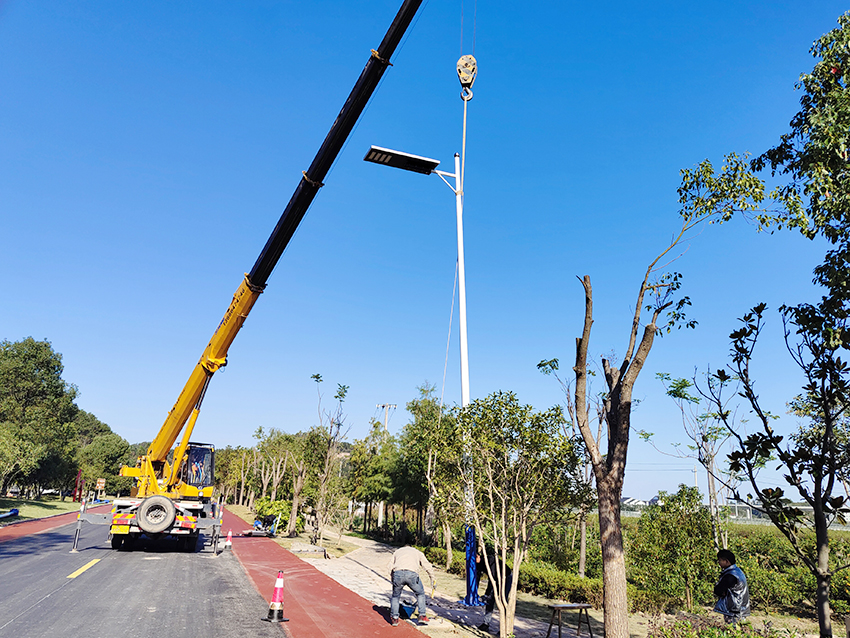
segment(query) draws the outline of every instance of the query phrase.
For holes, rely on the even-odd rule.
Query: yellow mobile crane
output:
[[[329,170],[388,66],[392,55],[423,0],[405,0],[378,49],[371,51],[371,56],[308,170],[304,172],[294,193],[250,273],[245,275],[224,316],[156,437],[134,467],[121,467],[120,475],[136,478],[136,485],[129,498],[119,498],[114,501],[111,514],[80,514],[80,522],[109,523],[112,547],[129,549],[142,533],[153,539],[169,535],[176,537],[181,549],[194,551],[201,531],[212,531],[210,543],[215,550],[221,527],[220,508],[212,501],[214,486],[214,448],[210,445],[189,442],[212,375],[227,363],[228,350],[266,284],[268,278],[309,207]],[[169,462],[169,455],[179,436],[180,440]]]

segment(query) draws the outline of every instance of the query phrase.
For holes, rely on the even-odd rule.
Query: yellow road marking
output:
[[[66,578],[72,579],[77,577],[100,561],[102,559],[94,559],[88,563],[68,576]]]

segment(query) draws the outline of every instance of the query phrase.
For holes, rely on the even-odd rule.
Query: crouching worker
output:
[[[727,624],[734,624],[748,616],[750,612],[750,600],[746,577],[741,569],[736,564],[735,555],[729,550],[723,549],[718,552],[718,564],[722,570],[720,577],[714,588],[714,593],[718,600],[713,610],[724,615],[724,619]]]
[[[479,630],[489,632],[493,614],[496,603],[496,590],[494,586],[494,579],[499,579],[499,573],[497,570],[497,557],[493,554],[488,554],[487,559],[487,563],[490,569],[489,573],[485,570],[487,569],[481,562],[481,554],[479,553],[476,558],[476,562],[479,563],[479,569],[488,574],[488,585],[484,597],[485,601],[485,615],[483,621],[478,627]],[[499,588],[506,601],[510,593],[513,578],[511,568],[505,564],[504,567],[504,580],[503,587]],[[494,577],[489,577],[490,573]]]
[[[404,586],[408,586],[417,596],[417,605],[419,617],[419,624],[428,624],[424,587],[418,573],[420,567],[424,569],[430,578],[433,589],[434,583],[433,568],[423,553],[411,546],[404,546],[394,552],[389,564],[389,569],[393,588],[391,598],[390,613],[392,626],[399,626],[399,599]]]

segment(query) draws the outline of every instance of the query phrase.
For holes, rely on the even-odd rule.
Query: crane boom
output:
[[[316,195],[331,167],[390,63],[390,59],[423,0],[405,0],[377,50],[372,50],[370,57],[308,170],[302,173],[302,177],[251,271],[245,275],[214,334],[191,373],[176,402],[144,456],[139,457],[136,467],[121,467],[121,475],[136,477],[136,488],[129,499],[115,501],[111,531],[114,547],[120,547],[124,539],[130,542],[140,531],[155,536],[165,533],[176,535],[185,531],[176,529],[178,525],[189,528],[188,533],[196,534],[198,528],[215,527],[216,511],[209,503],[213,491],[212,468],[212,446],[189,443],[205,392],[214,373],[226,364],[228,350],[267,283],[268,279]],[[182,438],[170,462],[167,457],[182,431]],[[95,515],[84,515],[87,522],[95,522]]]

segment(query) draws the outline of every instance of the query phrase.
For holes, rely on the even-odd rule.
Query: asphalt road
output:
[[[83,524],[78,553],[70,553],[76,524],[70,524],[48,531],[0,543],[0,638],[43,638],[51,636],[74,638],[114,638],[124,636],[136,638],[230,638],[286,638],[286,624],[271,624],[260,620],[267,615],[269,602],[260,597],[232,552],[223,552],[217,556],[207,547],[199,547],[195,553],[177,552],[173,542],[152,543],[140,541],[131,552],[112,550],[106,540],[108,527]]]

